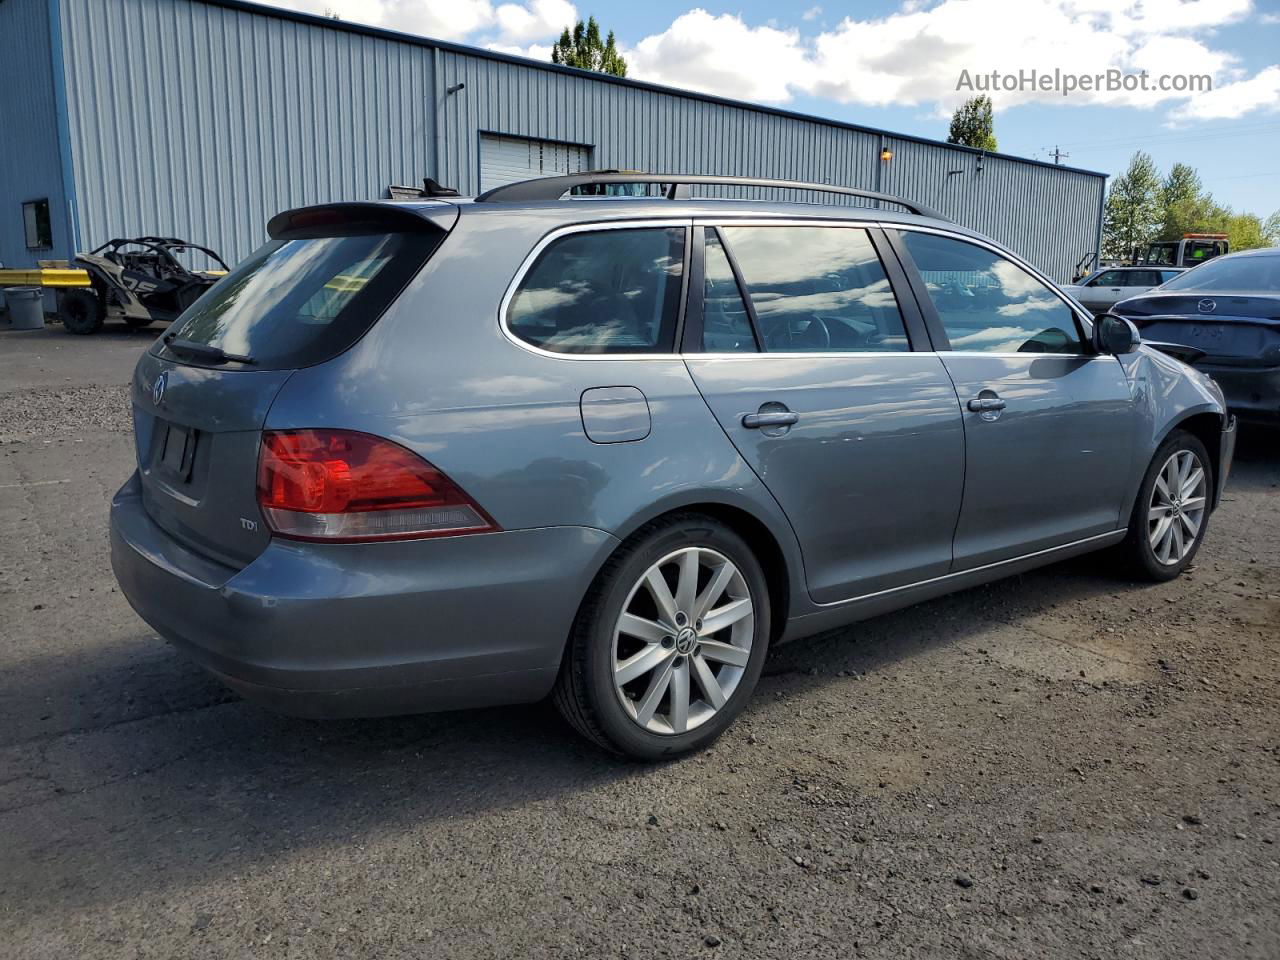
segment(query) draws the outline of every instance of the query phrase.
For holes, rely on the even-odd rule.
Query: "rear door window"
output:
[[[904,322],[886,272],[865,228],[838,226],[725,226],[718,228],[741,273],[766,352],[902,352],[911,350]]]
[[[952,350],[970,352],[1083,354],[1084,350],[1073,312],[1045,283],[1019,265],[989,249],[959,239],[915,231],[901,231],[902,239],[926,286]]]
[[[330,358],[353,344],[388,307],[429,256],[443,234],[434,230],[415,232],[365,232],[323,236],[288,234],[273,239],[236,267],[178,317],[164,338],[219,348],[227,354],[251,358],[256,369],[281,369],[310,365]],[[189,363],[187,354],[174,351],[174,358]]]
[[[544,249],[520,282],[507,310],[507,325],[512,334],[533,346],[553,352],[572,354],[672,353],[684,274],[685,227],[637,227],[572,233],[555,239]]]

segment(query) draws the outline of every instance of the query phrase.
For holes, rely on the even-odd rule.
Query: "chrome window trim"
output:
[[[683,355],[679,352],[657,353],[608,353],[586,354],[564,353],[544,349],[526,341],[514,333],[509,324],[509,307],[524,278],[542,253],[548,246],[564,236],[579,233],[626,229],[643,229],[679,227],[685,229],[685,251],[690,250],[692,222],[691,218],[652,218],[646,219],[582,223],[557,228],[544,235],[524,259],[506,290],[499,306],[499,327],[506,339],[522,349],[539,356],[570,361],[681,360]],[[687,268],[681,282],[688,284]]]
[[[1082,325],[1086,347],[1091,342],[1092,316],[1087,316],[1082,307],[1073,302],[1053,281],[1013,252],[985,239],[931,226],[894,222],[882,222],[877,225],[883,229],[907,230],[934,234],[982,247],[1015,263],[1046,285],[1053,294],[1065,304]],[[1059,356],[1093,356],[1085,352],[1084,354],[1055,354]],[[981,351],[971,351],[971,353],[992,356],[997,354],[985,354]],[[1049,354],[1037,354],[1037,356],[1054,356]],[[946,351],[958,353],[961,351]]]
[[[509,327],[509,307],[522,281],[544,250],[558,238],[576,233],[623,229],[735,226],[829,226],[833,228],[872,228],[904,230],[932,233],[983,247],[1014,262],[1045,284],[1080,320],[1087,335],[1092,331],[1092,322],[1045,276],[1017,255],[984,239],[940,228],[867,218],[837,220],[830,217],[797,218],[789,216],[763,217],[754,213],[742,217],[720,214],[713,217],[661,218],[581,223],[556,228],[543,236],[524,259],[506,290],[499,306],[499,328],[508,341],[535,355],[561,360],[579,361],[662,360],[706,359],[717,360],[829,359],[937,356],[964,356],[1015,359],[1096,359],[1097,355],[1089,353],[1030,353],[969,351],[883,351],[711,353],[701,352],[572,354],[547,350],[523,340]],[[686,249],[690,248],[691,236],[686,234]]]

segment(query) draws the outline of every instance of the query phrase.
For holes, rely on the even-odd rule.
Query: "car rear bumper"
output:
[[[1229,409],[1242,419],[1280,421],[1280,367],[1246,367],[1197,362],[1194,367],[1215,380],[1223,390]]]
[[[283,712],[306,716],[373,716],[530,701],[546,696],[553,684],[573,618],[591,579],[618,541],[602,531],[581,527],[554,527],[446,538],[367,544],[314,544],[275,539],[250,565],[235,571],[191,552],[153,522],[144,509],[136,474],[113,498],[110,525],[113,570],[127,600],[157,632],[247,698]]]

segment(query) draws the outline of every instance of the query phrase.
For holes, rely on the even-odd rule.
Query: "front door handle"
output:
[[[790,427],[799,421],[799,414],[792,411],[771,411],[752,414],[747,414],[742,417],[742,424],[745,428],[754,429],[769,427]]]
[[[975,412],[984,412],[1004,410],[1007,406],[1006,401],[998,397],[979,397],[968,400],[968,410]]]

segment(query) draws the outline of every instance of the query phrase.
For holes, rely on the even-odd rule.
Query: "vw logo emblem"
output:
[[[168,371],[164,371],[158,376],[153,385],[152,392],[153,402],[157,407],[162,403],[165,393],[167,387]]]
[[[1216,308],[1216,302],[1211,299],[1201,299],[1198,303],[1198,309],[1200,313],[1212,313]]]

